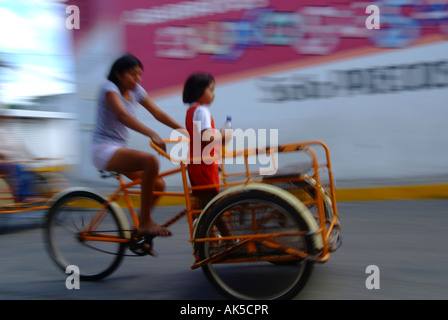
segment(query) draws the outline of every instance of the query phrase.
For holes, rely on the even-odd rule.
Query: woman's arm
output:
[[[121,100],[120,96],[115,92],[106,92],[106,102],[121,123],[127,127],[148,137],[157,145],[164,150],[166,150],[165,144],[161,138],[156,132],[145,125],[141,122],[135,117],[127,111]]]
[[[154,117],[155,119],[169,127],[180,132],[185,135],[188,136],[188,134],[184,127],[182,126],[178,123],[170,116],[156,105],[154,101],[148,96],[147,95],[145,99],[142,103],[141,101],[142,106],[146,108]]]

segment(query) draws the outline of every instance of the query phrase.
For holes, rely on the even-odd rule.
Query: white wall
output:
[[[233,115],[233,126],[244,129],[251,128],[279,129],[279,143],[284,143],[308,140],[322,140],[329,146],[336,178],[343,179],[396,178],[444,174],[448,173],[448,60],[448,42],[439,43],[407,49],[383,51],[384,53],[332,62],[305,68],[301,68],[265,75],[261,77],[223,84],[217,83],[215,101],[211,108],[217,125],[221,125],[227,114]],[[371,89],[353,91],[340,88],[337,93],[328,98],[311,98],[301,99],[290,94],[289,100],[274,101],[266,83],[273,82],[291,86],[303,83],[300,79],[307,78],[317,81],[343,85],[334,76],[334,70],[342,71],[385,67],[389,67],[388,78],[376,78],[374,85],[385,93],[372,93]],[[180,94],[156,101],[180,121],[184,121],[185,109],[182,105]],[[446,61],[428,74],[431,79],[427,79],[427,74],[417,74],[425,69],[418,69],[419,63],[427,63],[432,66],[439,61]]]

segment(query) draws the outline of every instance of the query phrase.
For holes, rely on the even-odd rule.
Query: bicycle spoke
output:
[[[123,239],[123,234],[115,214],[109,207],[104,210],[104,199],[92,193],[86,192],[76,192],[68,195],[56,202],[49,212],[47,220],[47,236],[52,257],[60,268],[64,270],[69,264],[77,265],[81,273],[81,278],[88,280],[95,280],[103,278],[116,269],[122,259],[126,246],[120,239]],[[95,230],[97,242],[93,237],[89,242],[87,235],[92,234],[92,219],[94,219],[97,230]],[[108,237],[115,240],[107,241],[101,240]]]

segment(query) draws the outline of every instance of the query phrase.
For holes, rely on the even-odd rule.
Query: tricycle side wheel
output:
[[[225,197],[209,208],[203,221],[198,230],[198,238],[215,238],[215,241],[197,242],[197,250],[200,261],[218,254],[253,235],[259,236],[273,244],[277,244],[305,253],[314,252],[314,241],[306,235],[308,227],[302,216],[308,212],[298,213],[298,209],[277,195],[258,190],[248,190]],[[239,248],[233,250],[222,258],[208,263],[202,266],[203,271],[210,282],[223,294],[227,297],[233,299],[247,300],[260,299],[267,300],[290,299],[296,296],[304,287],[312,274],[313,266],[312,262],[303,258],[283,252],[277,248],[254,239]],[[226,236],[238,236],[240,239],[226,240]],[[276,235],[263,238],[267,234]],[[223,240],[216,241],[217,236]]]

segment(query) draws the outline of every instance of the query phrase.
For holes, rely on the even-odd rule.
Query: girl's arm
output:
[[[122,124],[131,129],[144,135],[148,137],[157,145],[164,150],[166,150],[165,144],[163,140],[157,133],[145,125],[127,111],[123,104],[119,95],[115,92],[106,92],[106,102]]]

